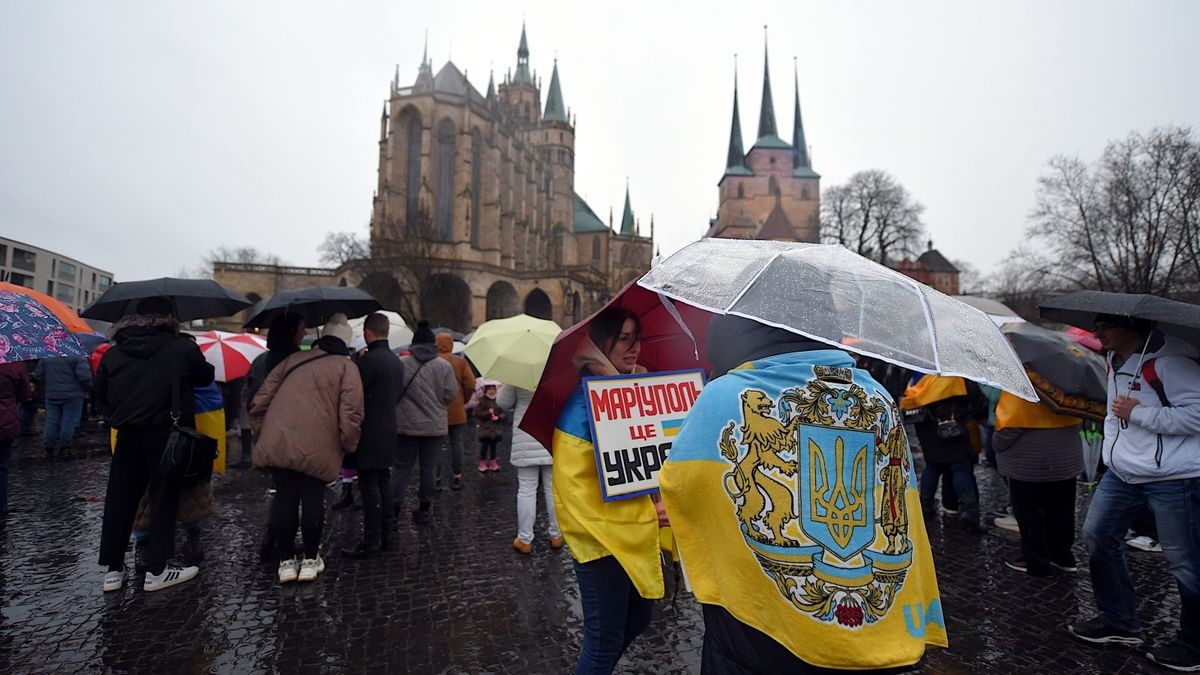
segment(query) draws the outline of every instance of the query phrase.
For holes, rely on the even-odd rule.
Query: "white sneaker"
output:
[[[1133,548],[1149,552],[1162,552],[1162,547],[1156,540],[1148,536],[1142,535],[1130,539],[1126,541],[1127,545]]]
[[[298,581],[307,582],[315,580],[323,567],[323,562],[320,562],[320,556],[314,559],[305,559],[301,561],[298,576]]]
[[[299,571],[299,564],[295,558],[287,559],[281,561],[278,570],[278,576],[281,584],[292,582],[297,580]]]
[[[1019,527],[1016,518],[1010,515],[1011,516],[998,517],[993,520],[996,527],[1013,532],[1019,532]]]
[[[161,590],[190,580],[198,574],[199,568],[195,566],[182,567],[166,566],[161,573],[156,575],[148,571],[145,576],[143,591],[150,592]]]
[[[119,571],[110,571],[105,574],[103,581],[103,592],[110,592],[119,590],[123,587],[126,577],[126,572],[123,570]]]
[[[322,556],[318,555],[316,559],[317,565],[317,574],[319,575],[324,573],[325,569],[325,563]]]

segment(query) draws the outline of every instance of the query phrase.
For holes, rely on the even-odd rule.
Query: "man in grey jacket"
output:
[[[453,367],[447,362],[439,358],[434,336],[427,321],[418,321],[409,354],[401,358],[404,368],[404,378],[399,402],[396,407],[397,445],[392,474],[392,488],[395,510],[398,515],[402,510],[409,474],[414,464],[419,462],[420,472],[418,495],[419,505],[413,512],[414,521],[421,525],[430,522],[432,501],[435,493],[438,455],[448,433],[447,405],[459,394]]]
[[[1177,639],[1159,645],[1146,654],[1154,662],[1179,671],[1200,671],[1200,433],[1200,367],[1194,347],[1156,330],[1151,322],[1119,316],[1098,315],[1094,332],[1110,355],[1108,373],[1108,415],[1105,421],[1103,458],[1108,468],[1092,498],[1082,532],[1088,549],[1093,589],[1100,616],[1067,626],[1074,636],[1092,643],[1138,646],[1143,642],[1136,595],[1126,564],[1122,539],[1136,514],[1147,507],[1154,515],[1167,566],[1175,578],[1180,595],[1180,624]]]
[[[91,368],[85,356],[44,359],[38,362],[33,374],[33,379],[37,380],[45,393],[46,421],[43,437],[43,444],[48,460],[53,460],[56,454],[60,452],[63,459],[70,459],[72,455],[70,446],[82,415],[84,400],[91,388],[93,379]]]

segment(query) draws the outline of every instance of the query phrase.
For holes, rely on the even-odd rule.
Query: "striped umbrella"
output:
[[[256,334],[234,333],[212,330],[194,334],[198,346],[208,362],[214,366],[216,381],[227,382],[246,376],[255,357],[267,351],[266,339]]]

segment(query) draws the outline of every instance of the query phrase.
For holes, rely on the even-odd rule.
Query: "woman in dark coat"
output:
[[[11,450],[14,440],[21,435],[20,414],[21,403],[30,397],[29,382],[25,364],[20,362],[0,363],[0,530],[4,530],[7,519],[8,469],[11,457]]]
[[[358,449],[350,460],[358,471],[359,487],[363,503],[364,528],[362,541],[354,548],[342,550],[345,556],[357,559],[374,557],[387,548],[394,517],[390,472],[397,442],[396,407],[400,399],[404,374],[404,365],[391,350],[388,343],[389,321],[385,315],[375,313],[366,318],[362,329],[368,347],[357,359],[364,392],[364,419]]]

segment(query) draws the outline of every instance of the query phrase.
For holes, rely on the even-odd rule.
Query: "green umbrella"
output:
[[[480,326],[464,349],[466,355],[480,372],[481,376],[532,391],[536,389],[549,356],[551,345],[562,330],[555,322],[536,318],[523,314],[514,317],[489,321]]]

